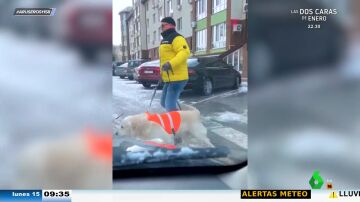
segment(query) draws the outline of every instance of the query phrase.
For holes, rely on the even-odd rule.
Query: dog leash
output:
[[[154,98],[156,94],[156,92],[160,84],[160,80],[159,80],[155,88],[150,102],[149,106],[147,110],[149,112]]]

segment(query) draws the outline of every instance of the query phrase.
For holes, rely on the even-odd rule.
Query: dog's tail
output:
[[[199,110],[194,107],[190,105],[184,104],[179,105],[181,106],[181,110],[184,111],[195,111],[199,113],[200,114]]]

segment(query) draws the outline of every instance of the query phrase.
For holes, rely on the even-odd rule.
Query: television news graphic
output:
[[[14,15],[17,16],[54,16],[56,11],[56,8],[15,8]]]
[[[72,191],[68,190],[0,190],[0,202],[20,202],[24,201],[41,202],[72,202],[71,197]]]
[[[287,190],[283,189],[285,190],[241,190],[241,199],[311,199],[311,190]]]

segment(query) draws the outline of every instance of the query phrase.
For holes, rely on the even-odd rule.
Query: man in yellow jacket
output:
[[[162,32],[161,34],[163,38],[159,48],[160,66],[161,78],[164,85],[162,93],[161,101],[161,105],[168,111],[177,111],[178,109],[176,104],[179,98],[181,93],[186,85],[188,81],[188,71],[187,60],[190,54],[190,50],[188,44],[183,36],[176,32],[175,28],[176,24],[172,17],[166,17],[161,20]]]

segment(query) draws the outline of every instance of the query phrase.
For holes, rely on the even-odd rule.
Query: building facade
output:
[[[129,59],[139,59],[148,58],[148,50],[147,46],[146,35],[142,34],[146,32],[145,21],[145,17],[144,13],[146,8],[142,6],[141,0],[134,0],[132,1],[133,5],[132,10],[128,16],[128,17],[126,21],[128,29],[128,33],[129,49],[130,49],[129,54]]]
[[[242,73],[244,79],[247,79],[247,47],[246,43],[247,39],[246,24],[247,0],[133,0],[133,10],[127,14],[126,22],[128,31],[126,36],[128,43],[128,58],[132,59],[149,58],[153,60],[159,58],[159,53],[158,48],[162,39],[161,34],[162,33],[160,20],[164,17],[169,16],[173,17],[177,25],[176,28],[179,33],[185,37],[192,51],[192,55],[196,56],[213,55],[220,55],[225,54],[224,59],[226,62],[234,66],[234,68]]]
[[[247,0],[192,0],[193,12],[192,14],[195,26],[193,34],[193,45],[192,51],[195,56],[208,55],[218,55],[233,49],[235,47],[239,47],[239,49],[234,51],[224,58],[224,60],[235,67],[235,69],[243,73],[245,78],[247,78],[247,51],[246,44],[243,44],[245,41],[244,33],[246,29],[246,18]]]
[[[112,54],[113,52],[113,60],[116,61],[125,61],[123,56],[122,47],[121,45],[117,46],[114,46],[113,44]]]
[[[126,61],[129,60],[129,57],[128,57],[130,53],[129,54],[128,39],[128,31],[126,20],[131,12],[132,11],[132,7],[128,7],[123,10],[119,12],[120,19],[121,25],[121,55],[122,55],[121,59],[122,61]]]

